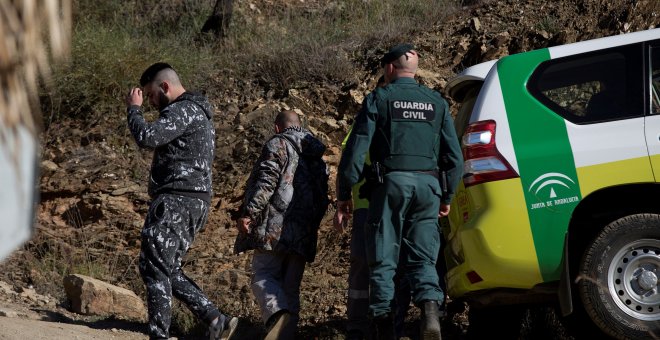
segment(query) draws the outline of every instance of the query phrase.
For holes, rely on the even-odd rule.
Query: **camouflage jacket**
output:
[[[215,147],[215,130],[212,122],[213,110],[207,99],[202,95],[186,92],[160,111],[158,119],[150,123],[145,121],[141,109],[137,106],[131,106],[128,110],[128,126],[139,147],[149,148],[154,150],[150,176],[149,189],[150,196],[155,197],[162,193],[170,193],[196,197],[209,202],[212,192],[212,174],[211,169]]]
[[[318,224],[313,222],[314,200],[311,187],[314,183],[315,179],[297,169],[301,157],[311,157],[320,161],[326,147],[308,131],[298,127],[291,127],[276,135],[266,142],[248,180],[242,210],[242,214],[251,218],[253,222],[249,233],[238,233],[234,250],[238,253],[253,249],[270,250],[299,253],[309,262],[313,262],[316,252]],[[327,174],[325,163],[323,163],[323,170]]]

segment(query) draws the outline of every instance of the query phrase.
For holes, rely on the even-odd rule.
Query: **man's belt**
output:
[[[395,171],[410,172],[430,175],[437,179],[440,183],[441,188],[443,196],[447,195],[447,190],[448,186],[446,174],[444,171],[440,172],[436,169],[430,170],[403,170],[387,169],[382,163],[378,162],[373,162],[370,167],[366,167],[367,171],[365,176],[367,183],[371,182],[371,184],[376,183],[381,184],[383,183],[385,174]]]
[[[372,162],[371,166],[365,168],[367,170],[364,177],[368,180],[376,181],[378,183],[383,183],[384,177],[387,173],[394,172],[408,172],[425,174],[430,175],[440,180],[440,174],[437,169],[427,170],[409,170],[389,169],[379,162]]]

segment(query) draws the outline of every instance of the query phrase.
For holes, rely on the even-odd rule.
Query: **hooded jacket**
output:
[[[158,119],[150,123],[146,122],[142,114],[142,110],[137,106],[131,106],[128,110],[128,126],[139,147],[154,149],[149,184],[149,195],[154,198],[163,193],[170,193],[199,198],[209,203],[212,193],[212,173],[211,169],[215,147],[215,130],[212,122],[213,112],[211,105],[205,97],[199,94],[185,92],[160,111]]]
[[[249,233],[238,233],[234,250],[238,253],[253,249],[298,253],[309,262],[313,262],[316,252],[318,224],[314,215],[318,208],[318,198],[315,199],[312,187],[319,178],[327,182],[327,168],[321,159],[326,147],[307,130],[299,127],[290,127],[269,139],[263,147],[261,155],[253,168],[247,184],[242,211],[243,216],[250,217],[253,222]],[[307,164],[315,161],[321,164],[323,173],[316,174],[298,169],[302,157]]]

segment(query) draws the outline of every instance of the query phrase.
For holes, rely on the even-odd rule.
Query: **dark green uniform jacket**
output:
[[[429,171],[434,170],[445,171],[447,178],[446,196],[442,198],[442,203],[449,204],[462,174],[463,159],[451,116],[448,111],[448,104],[439,93],[419,84],[412,78],[399,78],[383,88],[377,88],[371,95],[367,96],[357,117],[340,162],[338,172],[338,200],[343,201],[351,199],[351,187],[361,179],[366,156],[369,150],[372,162],[379,162],[385,166],[388,171]]]

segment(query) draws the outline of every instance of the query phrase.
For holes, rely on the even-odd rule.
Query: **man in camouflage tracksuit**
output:
[[[248,180],[241,216],[237,222],[238,234],[234,251],[238,253],[254,249],[252,289],[260,308],[267,330],[266,340],[294,339],[299,316],[300,304],[299,293],[305,263],[313,261],[316,254],[317,233],[321,218],[327,207],[327,167],[321,158],[326,147],[308,131],[301,127],[298,115],[293,111],[283,111],[278,114],[275,123],[275,135],[265,144]]]
[[[184,274],[181,268],[181,261],[192,243],[196,233],[202,229],[207,219],[212,191],[211,167],[215,148],[215,135],[210,104],[204,96],[185,91],[176,73],[167,63],[156,63],[148,68],[139,80],[144,89],[145,96],[160,112],[158,119],[148,124],[143,117],[141,107],[143,101],[141,88],[133,88],[127,97],[128,126],[139,147],[154,149],[154,153],[150,176],[149,193],[152,199],[141,235],[142,240],[139,264],[140,273],[146,285],[150,339],[168,339],[171,319],[172,295],[185,303],[195,316],[209,324],[211,339],[228,339],[235,329],[239,319],[222,314],[194,282]]]

